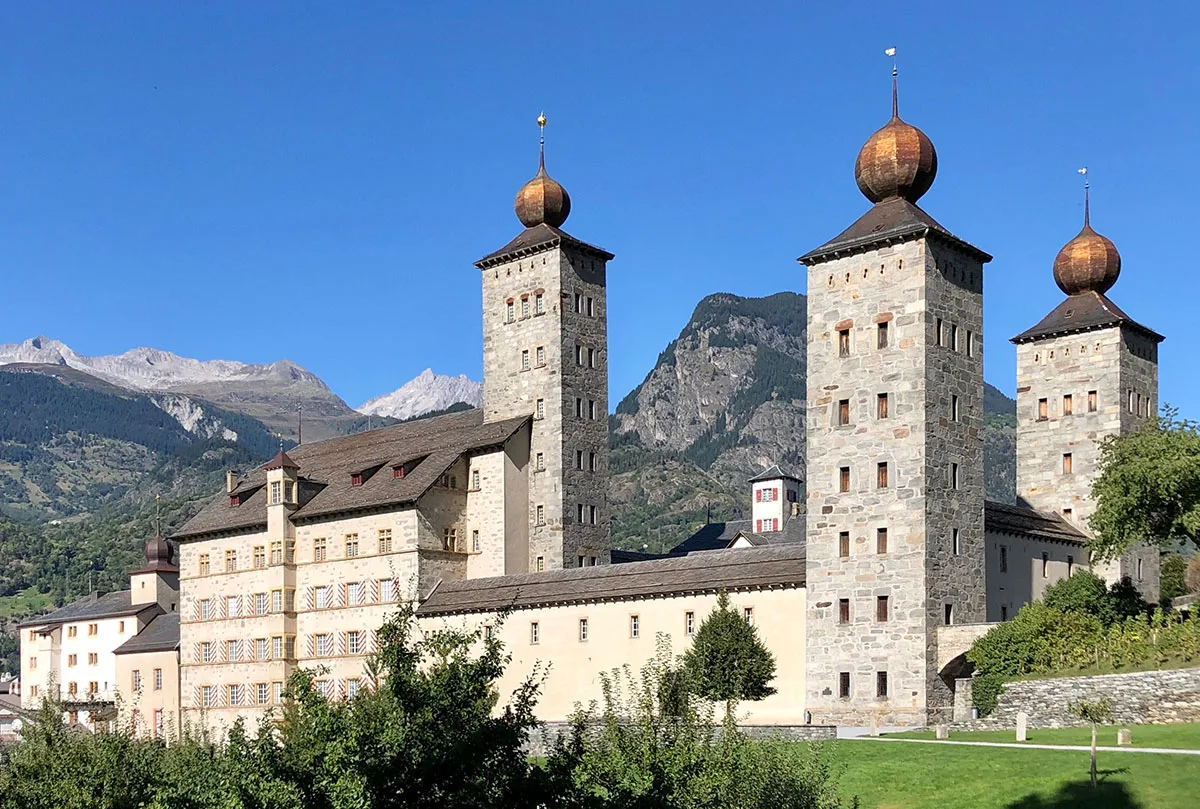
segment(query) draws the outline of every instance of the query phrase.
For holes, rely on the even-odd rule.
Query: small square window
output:
[[[838,420],[837,422],[839,426],[845,426],[850,424],[850,400],[844,399],[839,401],[838,406]]]
[[[1062,415],[1073,415],[1073,397],[1070,393],[1063,396],[1062,411]]]
[[[535,417],[538,419],[544,419],[545,415],[545,404],[544,399],[540,398],[536,400],[536,404]]]
[[[544,557],[538,556],[536,559],[535,568],[537,572],[544,572]]]
[[[695,613],[691,611],[687,611],[685,614],[685,633],[687,636],[691,636],[695,634],[696,627],[695,624]]]
[[[839,557],[845,558],[850,555],[850,532],[839,532]]]
[[[1037,414],[1037,420],[1041,421],[1048,420],[1048,399],[1044,398],[1038,399]]]
[[[540,628],[538,622],[531,622],[530,627],[530,641],[531,645],[537,645],[540,641]]]
[[[838,622],[841,624],[846,624],[850,623],[850,600],[846,598],[839,599],[838,608]]]
[[[1097,391],[1088,391],[1088,412],[1095,412],[1097,409]]]
[[[889,393],[881,393],[877,395],[877,419],[885,419],[889,418]]]
[[[876,673],[876,697],[882,699],[888,697],[888,674],[884,671],[880,671]]]
[[[1062,474],[1073,474],[1073,455],[1070,453],[1064,453],[1062,456]]]
[[[850,492],[850,467],[841,467],[839,471],[839,492]]]
[[[578,636],[580,642],[586,642],[588,639],[588,618],[580,618],[578,625]]]
[[[839,357],[849,357],[851,349],[850,329],[843,329],[838,331],[838,349]]]
[[[881,622],[888,622],[890,613],[889,610],[889,596],[882,595],[877,597],[876,621]]]
[[[640,635],[640,620],[639,616],[635,614],[630,616],[630,620],[629,629],[631,638],[638,638]]]
[[[884,554],[888,552],[888,528],[877,528],[877,553]]]
[[[889,345],[889,322],[881,322],[877,324],[877,349],[886,349]]]
[[[888,464],[886,462],[881,462],[877,464],[877,488],[889,488]]]
[[[849,699],[851,692],[851,676],[849,672],[839,672],[839,683],[838,687],[839,691],[839,697],[843,699]]]

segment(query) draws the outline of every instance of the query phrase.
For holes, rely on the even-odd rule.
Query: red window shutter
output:
[[[774,531],[778,531],[779,529],[779,522],[778,518],[773,518],[772,522]]]
[[[756,490],[756,502],[761,502],[762,500],[762,494],[763,490],[759,489],[760,490]]]
[[[779,489],[777,488],[772,490],[773,494],[772,495],[772,500],[774,501],[778,501],[779,499]]]

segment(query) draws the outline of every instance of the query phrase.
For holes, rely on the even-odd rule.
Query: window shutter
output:
[[[779,501],[779,489],[775,487],[772,491],[772,501]]]
[[[346,633],[344,632],[337,632],[335,636],[336,638],[336,653],[339,655],[345,655],[347,646]]]
[[[306,588],[305,595],[305,605],[307,610],[313,610],[315,603],[315,587],[310,585]]]
[[[762,502],[762,495],[763,489],[759,489],[755,491],[756,498],[755,496],[756,502]]]
[[[200,651],[200,643],[198,642],[193,643],[193,647],[192,662],[201,662]]]
[[[377,603],[379,600],[379,581],[372,579],[368,581],[366,586],[369,588],[367,599],[367,603]]]
[[[761,533],[762,531],[762,520],[760,519],[756,521],[756,533]]]
[[[310,634],[306,636],[306,657],[312,658],[315,654],[315,636]]]

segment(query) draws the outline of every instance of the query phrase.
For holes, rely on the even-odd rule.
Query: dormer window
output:
[[[229,507],[235,507],[240,506],[240,495],[232,494],[229,497]]]
[[[361,472],[359,473],[355,473],[351,475],[351,485],[356,487],[362,485],[363,481],[363,476]]]
[[[402,465],[398,465],[393,467],[393,478],[397,479],[405,477],[405,467]]]

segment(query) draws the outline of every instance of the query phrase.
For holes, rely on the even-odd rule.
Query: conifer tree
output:
[[[696,634],[692,646],[684,656],[684,669],[692,689],[699,695],[711,700],[726,702],[727,719],[731,714],[735,703],[740,700],[759,700],[776,693],[770,683],[775,675],[775,660],[759,638],[755,627],[730,606],[728,594],[721,590],[715,610],[703,621]]]

